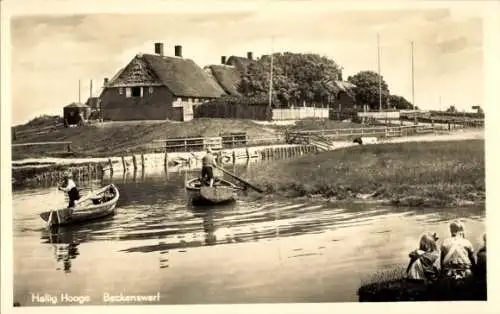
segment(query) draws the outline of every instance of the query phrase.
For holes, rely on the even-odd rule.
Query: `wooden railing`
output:
[[[356,137],[388,137],[405,136],[414,134],[431,133],[437,130],[432,126],[420,125],[413,125],[411,126],[378,127],[340,129],[320,130],[309,130],[290,132],[286,133],[286,141],[289,143],[303,143],[315,138],[321,137],[324,140],[349,139]]]
[[[154,142],[161,145],[166,152],[179,152],[202,151],[210,147],[214,150],[218,150],[226,148],[233,148],[257,145],[275,144],[284,142],[284,137],[280,135],[272,137],[264,137],[249,139],[245,133],[235,133],[233,134],[227,134],[217,137],[197,137],[175,138],[170,138],[159,140],[155,140]]]

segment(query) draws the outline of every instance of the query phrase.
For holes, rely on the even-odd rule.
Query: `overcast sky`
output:
[[[251,50],[255,57],[271,51],[271,36],[275,36],[274,51],[311,52],[327,55],[344,67],[344,77],[366,70],[377,70],[377,48],[376,33],[380,32],[381,56],[381,71],[392,93],[404,96],[411,101],[411,71],[410,40],[415,44],[415,103],[423,109],[438,108],[440,96],[443,109],[453,104],[460,109],[469,109],[473,105],[483,105],[483,35],[481,18],[473,13],[444,9],[381,11],[368,11],[331,12],[319,8],[308,12],[264,11],[248,11],[220,13],[176,14],[103,14],[44,16],[21,16],[12,19],[11,29],[12,39],[12,124],[23,123],[39,114],[62,114],[62,106],[78,100],[78,80],[82,79],[81,98],[83,103],[89,97],[89,81],[93,79],[94,95],[98,94],[104,77],[111,77],[138,53],[154,53],[153,42],[165,42],[165,54],[173,55],[176,43],[182,45],[184,57],[192,59],[201,66],[220,62],[220,55],[244,55]]]

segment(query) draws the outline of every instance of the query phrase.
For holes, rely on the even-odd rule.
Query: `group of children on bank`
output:
[[[439,250],[437,244],[438,238],[436,234],[425,233],[420,237],[419,248],[410,253],[410,262],[406,270],[407,278],[411,280],[430,282],[428,281],[434,281],[441,277],[447,278],[460,279],[466,278],[474,275],[482,278],[486,278],[486,234],[483,235],[484,246],[475,254],[470,241],[465,238],[464,225],[461,221],[455,221],[450,224],[450,232],[451,236],[443,241]]]

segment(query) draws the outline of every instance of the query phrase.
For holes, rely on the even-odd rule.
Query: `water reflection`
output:
[[[283,301],[304,301],[307,296],[319,301],[353,300],[361,278],[380,268],[407,263],[408,250],[412,249],[423,231],[434,231],[443,236],[448,233],[448,222],[457,218],[466,217],[466,226],[476,247],[484,230],[484,208],[436,209],[395,208],[363,204],[351,204],[347,206],[307,200],[269,200],[241,198],[236,202],[222,206],[194,206],[189,204],[184,185],[185,179],[199,175],[196,171],[158,172],[120,173],[93,184],[94,188],[114,182],[122,194],[115,215],[102,220],[48,230],[38,215],[39,211],[65,205],[62,195],[53,188],[26,189],[14,192],[14,242],[16,295],[20,296],[39,287],[60,291],[63,284],[59,274],[70,274],[75,295],[93,290],[98,299],[105,284],[112,291],[117,281],[127,289],[137,289],[137,293],[161,288],[162,294],[169,295],[167,302],[252,302],[281,296]],[[92,262],[99,263],[101,272],[90,271]],[[81,182],[82,189],[91,189],[91,185]],[[152,267],[136,267],[139,265],[155,265]],[[74,264],[75,258],[82,264]],[[133,275],[121,276],[125,272]],[[58,265],[55,271],[54,260]]]
[[[80,242],[75,238],[75,234],[72,232],[66,232],[57,226],[45,231],[42,235],[42,240],[46,240],[51,245],[53,249],[53,255],[57,262],[62,264],[63,268],[62,269],[65,273],[71,273],[72,260],[76,258],[79,254],[78,249]],[[56,270],[61,270],[59,266]]]

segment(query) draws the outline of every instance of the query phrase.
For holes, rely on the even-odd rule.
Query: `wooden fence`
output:
[[[153,141],[156,143],[162,145],[163,149],[161,150],[168,152],[188,152],[201,151],[205,150],[209,147],[216,151],[219,150],[229,148],[236,148],[250,146],[280,144],[284,142],[284,136],[264,137],[249,139],[246,133],[234,133],[232,134],[222,134],[218,137],[199,137],[171,138]]]
[[[194,118],[227,118],[240,119],[263,120],[271,120],[272,115],[271,108],[264,104],[251,104],[228,102],[215,102],[206,103],[193,107],[194,113]]]
[[[329,108],[304,107],[297,107],[299,108],[277,109],[272,109],[272,120],[297,120],[310,118],[329,119]]]
[[[356,137],[396,137],[435,132],[435,128],[432,126],[425,126],[413,125],[411,126],[378,127],[360,128],[339,129],[321,130],[309,130],[292,132],[288,132],[285,137],[287,143],[308,143],[312,140],[319,138],[324,141],[331,140],[345,140],[352,139]]]
[[[383,111],[381,112],[358,112],[357,115],[360,118],[366,118],[381,119],[392,120],[396,120],[400,118],[400,112],[398,111]]]

